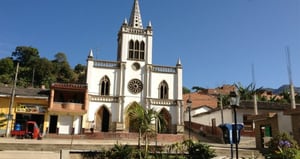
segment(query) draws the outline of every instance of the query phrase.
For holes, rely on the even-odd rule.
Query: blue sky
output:
[[[140,0],[140,6],[144,27],[151,21],[154,30],[153,43],[153,64],[175,66],[178,58],[180,58],[183,66],[183,85],[189,88],[196,86],[212,88],[227,84],[231,84],[239,82],[246,86],[252,82],[252,64],[254,68],[254,78],[257,86],[277,88],[283,84],[287,84],[289,80],[287,70],[286,46],[290,49],[292,76],[293,81],[296,86],[300,86],[300,0]],[[28,0],[24,1],[16,0],[0,0],[0,59],[9,56],[16,46],[31,46],[38,49],[41,57],[45,57],[52,60],[57,52],[62,52],[66,54],[71,66],[78,64],[85,64],[89,50],[93,48],[96,58],[106,60],[116,61],[117,39],[117,33],[124,19],[129,17],[132,6],[134,0],[90,0],[86,1],[80,0]]]

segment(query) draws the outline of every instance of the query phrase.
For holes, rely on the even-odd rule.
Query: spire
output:
[[[93,53],[92,48],[89,53],[88,58],[93,58]]]
[[[179,58],[176,65],[179,66],[181,66],[181,59]]]
[[[143,29],[142,20],[140,12],[139,4],[138,0],[134,0],[134,4],[132,9],[129,22],[129,26],[134,27],[132,28],[136,28]]]
[[[123,24],[126,25],[128,24],[127,19],[128,18],[125,18]]]

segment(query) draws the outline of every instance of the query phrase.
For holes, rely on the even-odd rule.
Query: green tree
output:
[[[36,60],[39,59],[39,53],[38,49],[34,48],[30,46],[17,46],[14,52],[12,52],[12,57],[19,62],[21,67],[25,67],[23,66],[29,67],[35,64]]]
[[[86,66],[79,64],[77,64],[74,69],[75,75],[75,81],[78,83],[86,83],[86,78],[85,80],[86,76]]]
[[[30,46],[17,46],[14,52],[12,52],[12,57],[15,61],[15,66],[17,61],[20,65],[18,73],[19,75],[18,83],[17,84],[18,86],[27,87],[31,85],[34,75],[35,68],[37,68],[41,66],[37,65],[37,62],[39,59],[40,58],[38,49],[34,48]]]
[[[204,92],[208,90],[202,87],[196,86],[194,86],[193,85],[192,90],[194,90],[194,92]]]
[[[133,156],[134,149],[128,145],[115,144],[113,148],[111,149],[110,153],[111,153],[109,157],[112,159],[131,159]]]
[[[0,60],[0,83],[9,84],[11,84],[12,83],[14,68],[13,60],[9,57],[7,57]]]
[[[255,94],[259,96],[259,99],[262,92],[263,92],[263,88],[262,87],[258,88],[257,89],[254,83],[252,83],[245,87],[240,83],[236,83],[238,84],[234,84],[234,85],[238,90],[240,94],[240,100],[252,100],[254,95],[255,95]]]
[[[291,103],[290,95],[289,90],[290,89],[285,89],[285,91],[284,89],[282,93],[279,94],[283,97],[283,98],[279,100],[279,102],[284,103]]]
[[[44,85],[48,88],[49,88],[50,84],[55,81],[55,75],[53,74],[54,70],[54,66],[53,63],[46,58],[40,58],[37,62],[38,67],[35,68],[34,79],[35,85],[39,86]]]
[[[140,146],[141,138],[143,137],[145,141],[145,158],[147,158],[148,152],[149,137],[154,137],[152,136],[156,135],[155,130],[157,128],[153,127],[153,123],[157,122],[157,124],[160,128],[158,129],[163,129],[163,126],[164,128],[166,122],[165,122],[163,117],[161,117],[159,113],[158,113],[153,109],[146,109],[142,108],[139,104],[135,102],[127,111],[128,117],[129,115],[130,124],[130,128],[137,128],[139,133],[138,146],[140,150]]]
[[[187,94],[191,92],[190,89],[186,88],[188,87],[184,87],[182,88],[183,94]]]
[[[54,66],[54,74],[56,77],[56,82],[60,82],[65,83],[74,82],[74,73],[69,64],[67,60],[67,58],[65,54],[60,52],[55,55],[55,59],[52,61]]]
[[[191,146],[188,149],[189,154],[191,159],[212,159],[210,158],[216,157],[215,150],[211,149],[209,145],[200,143],[200,141],[196,142],[192,142]]]

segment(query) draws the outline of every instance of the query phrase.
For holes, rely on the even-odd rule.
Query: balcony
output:
[[[120,63],[119,62],[107,61],[94,60],[94,67],[103,68],[120,68]]]
[[[60,112],[77,113],[82,114],[86,113],[87,109],[86,111],[85,108],[84,104],[78,103],[62,102],[54,102],[52,106],[51,105],[49,109],[47,109],[51,112]]]
[[[114,103],[118,103],[119,99],[118,97],[110,96],[104,96],[90,95],[90,100],[94,102],[107,102]]]
[[[154,72],[165,73],[169,73],[176,74],[177,73],[176,68],[177,67],[162,66],[153,65],[152,70]]]

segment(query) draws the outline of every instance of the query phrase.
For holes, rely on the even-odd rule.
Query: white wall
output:
[[[285,132],[289,134],[293,133],[292,132],[292,125],[291,116],[289,115],[284,115],[283,112],[279,112],[278,115],[278,123],[279,131],[281,132]]]

